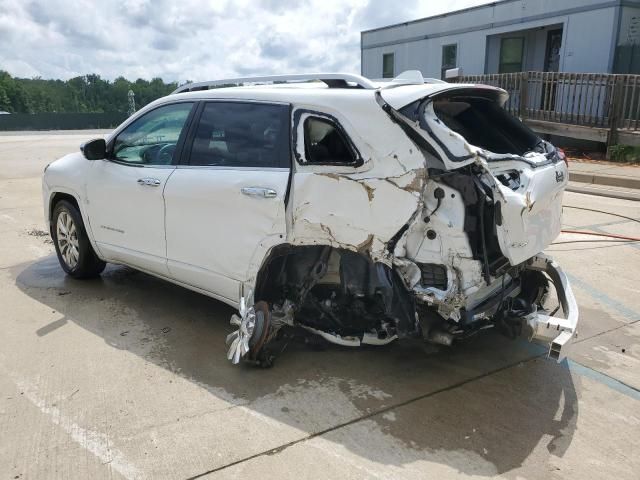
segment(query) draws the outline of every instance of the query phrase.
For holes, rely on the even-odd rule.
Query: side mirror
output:
[[[98,139],[94,139],[84,143],[80,147],[81,151],[87,160],[98,160],[106,158],[106,143],[104,139],[100,138]]]

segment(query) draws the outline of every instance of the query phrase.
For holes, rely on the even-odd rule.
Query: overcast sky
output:
[[[232,0],[199,1],[195,0],[40,0],[0,0],[0,68],[16,76],[66,79],[88,73],[96,73],[111,80],[121,75],[129,79],[161,77],[166,81],[201,80],[245,75],[323,71],[360,72],[359,31],[485,3],[492,0]]]

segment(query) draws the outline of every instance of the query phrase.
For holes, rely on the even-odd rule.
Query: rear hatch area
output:
[[[506,92],[492,87],[455,86],[450,89],[419,100],[401,109],[399,113],[413,123],[437,153],[442,165],[435,165],[433,170],[460,171],[471,165],[480,170],[481,186],[493,200],[495,231],[501,251],[513,266],[519,264],[544,250],[559,234],[561,229],[562,195],[568,180],[568,170],[562,154],[552,145],[540,138],[525,125],[502,109],[502,105],[506,98]]]

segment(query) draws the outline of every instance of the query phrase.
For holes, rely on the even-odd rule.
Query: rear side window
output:
[[[190,165],[205,166],[274,168],[275,167],[289,167],[289,107],[285,105],[274,105],[254,103],[228,102],[210,102],[205,104],[195,134],[191,150]]]
[[[305,147],[305,155],[308,164],[340,164],[351,165],[356,163],[356,157],[345,136],[335,123],[329,120],[317,117],[308,117],[304,123]]]

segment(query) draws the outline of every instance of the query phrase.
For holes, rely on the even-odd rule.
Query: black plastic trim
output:
[[[181,151],[181,156],[179,160],[179,165],[188,165],[192,146],[195,135],[196,130],[199,123],[202,112],[204,108],[204,101],[198,101],[194,109],[193,114],[185,140],[183,148]]]

